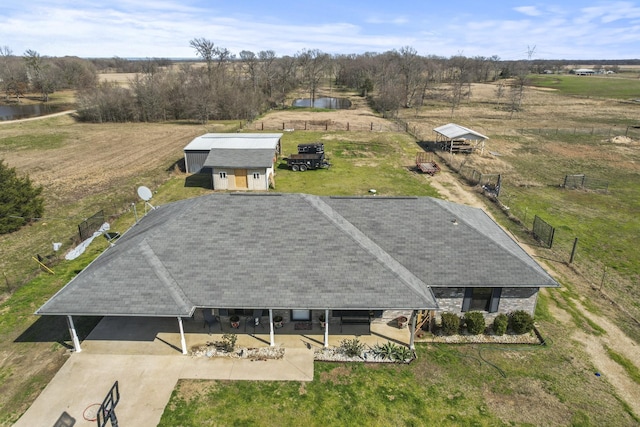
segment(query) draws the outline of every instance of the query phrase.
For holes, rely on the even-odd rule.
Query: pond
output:
[[[51,113],[52,109],[49,105],[39,104],[21,105],[15,104],[13,105],[0,105],[0,121],[12,120],[39,116]]]
[[[347,109],[351,107],[351,103],[348,99],[344,98],[326,97],[320,97],[312,101],[311,98],[301,98],[294,100],[292,106],[297,107],[308,107],[328,109]]]

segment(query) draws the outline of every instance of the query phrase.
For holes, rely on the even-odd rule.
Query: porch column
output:
[[[329,311],[327,308],[325,311],[325,321],[324,340],[324,348],[328,348],[329,346]]]
[[[273,315],[273,310],[271,309],[269,309],[269,315],[270,335],[270,346],[275,346],[274,328]]]
[[[181,339],[182,354],[184,355],[188,354],[184,332],[182,320],[182,318],[178,316],[177,318],[178,320],[179,327]]]
[[[73,320],[71,315],[67,315],[67,322],[70,334],[74,347],[75,352],[78,353],[82,351]]]
[[[411,316],[411,324],[410,331],[411,333],[409,347],[411,350],[415,350],[415,344],[414,342],[416,330],[416,325],[417,317],[416,312],[417,311],[413,310]]]

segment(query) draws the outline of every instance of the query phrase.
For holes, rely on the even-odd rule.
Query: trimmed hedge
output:
[[[507,330],[508,326],[509,319],[507,315],[503,313],[499,313],[494,319],[492,328],[495,335],[501,336],[505,334]]]
[[[471,334],[476,335],[484,333],[486,326],[485,319],[483,313],[476,311],[469,311],[464,314],[464,318],[467,330]]]
[[[460,325],[460,317],[453,313],[448,312],[444,312],[441,316],[442,322],[442,331],[444,335],[455,335],[459,333]]]
[[[533,318],[528,312],[520,310],[510,313],[509,318],[509,326],[515,334],[522,334],[530,332],[533,330],[534,323]]]

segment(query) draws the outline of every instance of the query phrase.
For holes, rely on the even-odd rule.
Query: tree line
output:
[[[449,102],[452,116],[460,102],[471,95],[471,83],[507,79],[496,85],[496,96],[505,108],[515,112],[520,108],[528,73],[559,69],[565,61],[502,61],[498,56],[482,57],[420,55],[410,46],[381,53],[374,53],[330,55],[317,49],[305,49],[292,56],[277,56],[274,50],[254,52],[242,51],[237,55],[205,38],[194,38],[189,42],[200,62],[174,61],[164,58],[130,60],[116,57],[108,59],[83,59],[75,57],[50,58],[28,49],[22,56],[15,56],[8,47],[0,48],[0,85],[7,98],[21,99],[27,93],[39,93],[45,102],[55,90],[72,89],[77,90],[78,118],[91,122],[123,122],[132,121],[155,122],[170,120],[193,120],[201,122],[229,119],[252,120],[270,108],[285,107],[286,96],[294,89],[304,89],[311,99],[316,99],[319,88],[328,83],[357,91],[369,100],[372,107],[386,117],[394,118],[401,109],[421,107],[429,98]],[[112,82],[98,81],[98,70],[135,73],[135,77],[125,86]]]

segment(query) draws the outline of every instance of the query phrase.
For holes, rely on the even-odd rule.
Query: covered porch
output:
[[[205,320],[202,309],[197,309],[191,318],[183,318],[180,323],[177,318],[163,317],[143,317],[113,316],[105,317],[83,341],[74,349],[89,353],[110,354],[134,354],[163,355],[190,354],[191,349],[205,345],[209,342],[221,341],[223,334],[232,333],[237,335],[236,347],[255,348],[275,346],[283,348],[309,348],[338,347],[343,340],[357,337],[362,343],[371,346],[389,341],[402,345],[413,347],[411,315],[411,311],[390,311],[379,317],[371,319],[370,325],[362,323],[347,323],[340,325],[340,317],[329,317],[329,323],[323,327],[317,319],[306,322],[288,319],[281,327],[271,329],[268,316],[257,326],[250,317],[241,317],[239,328],[231,327],[230,316],[222,316],[210,327]],[[404,328],[398,327],[396,318],[404,315],[410,320]],[[321,312],[314,309],[314,314]]]

